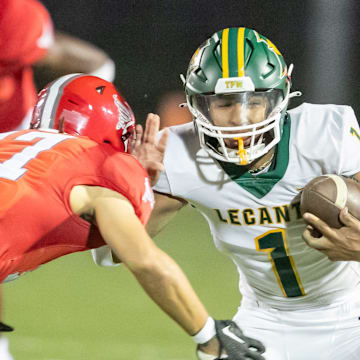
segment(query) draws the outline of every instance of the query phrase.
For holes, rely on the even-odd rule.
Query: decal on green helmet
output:
[[[219,78],[216,84],[215,89],[215,93],[217,94],[221,94],[237,92],[242,91],[255,91],[255,87],[250,77],[234,77],[230,78]]]
[[[187,71],[191,72],[199,68],[200,63],[202,55],[206,47],[210,46],[210,39],[207,39],[203,44],[199,46],[199,47],[194,53],[190,61],[189,68],[189,70]]]
[[[255,35],[258,43],[262,42],[265,43],[269,50],[273,52],[280,66],[280,71],[279,75],[281,79],[282,78],[286,75],[287,72],[286,65],[284,67],[280,58],[282,55],[275,45],[270,40],[256,32],[254,29],[253,32]]]

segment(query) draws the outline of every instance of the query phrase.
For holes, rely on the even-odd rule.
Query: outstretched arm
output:
[[[108,196],[104,195],[97,198],[94,202],[95,220],[103,238],[129,270],[131,271],[147,293],[160,307],[164,311],[178,323],[188,334],[193,335],[202,328],[208,316],[207,312],[195,293],[187,279],[177,264],[167,255],[155,245],[146,232],[143,226],[135,214],[132,206],[127,199],[117,196]]]
[[[131,204],[119,194],[114,196],[106,191],[93,202],[96,223],[104,239],[118,257],[133,274],[149,296],[172,318],[197,342],[203,344],[199,349],[198,356],[199,360],[210,359],[216,360],[220,353],[227,354],[227,360],[243,360],[247,359],[264,360],[261,355],[264,351],[262,344],[256,340],[245,337],[233,322],[229,321],[214,321],[209,316],[203,305],[195,293],[185,275],[175,261],[156,246],[147,233],[135,214]]]

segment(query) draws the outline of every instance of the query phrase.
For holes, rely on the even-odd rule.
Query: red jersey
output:
[[[35,104],[37,92],[33,81],[32,64],[46,55],[47,49],[53,44],[53,25],[49,14],[43,5],[39,2],[35,0],[1,0],[0,7],[0,46],[1,50],[0,55],[0,132],[8,131],[18,129],[28,128],[32,108]]]
[[[33,130],[27,130],[0,134],[0,215],[0,283],[11,274],[19,274],[34,269],[40,265],[67,254],[99,247],[105,244],[96,228],[72,212],[69,197],[72,188],[77,185],[89,185],[105,187],[120,193],[130,201],[140,221],[144,224],[148,221],[153,204],[153,196],[147,173],[136,159],[129,154],[117,152],[111,145],[97,143],[85,137],[73,137],[69,135]]]

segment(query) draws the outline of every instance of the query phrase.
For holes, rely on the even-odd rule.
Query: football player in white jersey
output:
[[[346,261],[331,262],[326,255],[308,246],[301,237],[306,227],[301,216],[296,196],[312,178],[325,174],[335,174],[360,178],[360,132],[353,110],[348,106],[303,104],[295,109],[287,110],[289,99],[300,92],[290,92],[292,65],[287,66],[281,53],[270,40],[251,29],[240,27],[224,29],[215,33],[198,48],[192,58],[184,82],[188,106],[194,117],[193,123],[171,127],[164,162],[165,169],[154,189],[157,193],[155,208],[148,226],[149,233],[153,236],[186,204],[194,206],[208,221],[214,241],[218,249],[227,253],[236,264],[240,277],[241,305],[234,319],[246,335],[261,340],[266,347],[265,358],[269,360],[354,360],[360,358],[360,262]]]

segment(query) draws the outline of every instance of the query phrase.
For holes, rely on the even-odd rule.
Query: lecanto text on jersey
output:
[[[239,209],[214,209],[220,221],[226,223],[234,225],[245,225],[249,226],[254,225],[263,225],[287,223],[299,220],[301,219],[300,206],[300,202],[294,202],[294,203],[270,207],[260,207],[256,209],[251,208]]]

